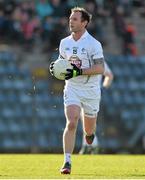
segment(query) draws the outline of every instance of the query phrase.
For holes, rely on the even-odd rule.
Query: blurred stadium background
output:
[[[0,0],[0,97],[0,153],[10,152],[43,153],[62,153],[62,135],[65,124],[65,119],[63,109],[63,103],[62,94],[64,82],[57,80],[50,76],[48,69],[50,62],[58,57],[58,47],[60,39],[66,36],[69,32],[67,28],[67,16],[69,15],[71,7],[79,5],[84,7],[90,11],[93,15],[92,23],[89,26],[89,32],[97,38],[103,45],[105,58],[114,73],[115,78],[111,88],[107,90],[102,89],[102,99],[101,108],[98,121],[97,132],[100,144],[100,148],[99,153],[145,153],[145,47],[145,0],[48,0]],[[78,125],[77,137],[75,151],[77,153],[81,147],[82,135],[81,123]]]

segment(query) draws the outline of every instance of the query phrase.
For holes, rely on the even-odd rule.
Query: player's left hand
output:
[[[71,78],[76,77],[80,75],[82,75],[82,69],[79,69],[75,64],[71,64],[73,67],[73,69],[67,69],[67,73],[65,75],[65,79],[67,80]]]
[[[52,61],[49,67],[49,68],[51,75],[55,74],[53,72],[54,61],[53,63]]]

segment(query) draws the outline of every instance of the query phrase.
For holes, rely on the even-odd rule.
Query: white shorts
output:
[[[84,112],[85,116],[92,117],[96,117],[99,110],[100,100],[101,96],[101,92],[100,89],[96,88],[82,89],[76,88],[78,87],[74,87],[66,86],[64,90],[64,105],[67,106],[74,104],[79,106]]]

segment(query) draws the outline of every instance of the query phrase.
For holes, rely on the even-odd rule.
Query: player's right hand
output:
[[[76,65],[71,63],[71,64],[73,67],[73,69],[67,69],[67,73],[65,75],[65,80],[68,80],[74,77],[76,77],[80,75],[82,75],[82,69],[78,68]]]
[[[53,71],[54,66],[54,62],[51,62],[50,67],[49,65],[49,70],[52,76],[54,74]]]

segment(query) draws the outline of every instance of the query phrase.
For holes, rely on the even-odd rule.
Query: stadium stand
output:
[[[62,97],[55,88],[51,90],[52,94],[49,93],[49,88],[52,84],[47,79],[35,79],[35,89],[33,86],[32,73],[27,69],[22,69],[17,65],[16,60],[9,51],[7,52],[0,52],[0,58],[1,66],[0,71],[1,75],[0,96],[0,105],[1,109],[0,124],[0,135],[1,133],[0,149],[8,151],[33,151],[33,147],[35,147],[35,151],[52,151],[56,152],[61,149],[61,138],[64,126],[64,122],[63,101]],[[101,152],[122,152],[125,150],[129,152],[135,153],[136,150],[141,151],[141,147],[136,145],[144,133],[145,105],[144,97],[145,93],[145,85],[144,81],[145,73],[144,69],[145,67],[145,57],[121,56],[106,55],[109,64],[115,75],[115,79],[111,88],[107,90],[102,90],[103,97],[102,102],[103,105],[101,109],[102,116],[100,117],[98,125],[98,131],[100,142]],[[81,144],[81,139],[77,138],[77,150]],[[81,128],[79,125],[78,132],[79,136],[81,136]],[[53,83],[55,83],[54,79]]]
[[[143,77],[145,72],[144,71],[145,61],[144,57],[121,56],[116,56],[111,59],[109,56],[108,61],[115,75],[115,79],[113,84],[111,88],[107,91],[103,91],[103,104],[105,112],[104,115],[105,115],[104,119],[106,120],[104,123],[106,128],[108,126],[105,124],[110,124],[110,120],[113,125],[111,128],[110,137],[112,132],[113,127],[113,133],[117,133],[115,136],[116,141],[114,144],[115,148],[120,151],[126,149],[130,151],[134,152],[138,149],[142,148],[136,145],[141,139],[143,135],[143,131],[141,134],[141,129],[139,125],[144,124],[144,115],[145,102],[143,97],[145,89],[144,84],[144,79]],[[137,136],[135,140],[131,140],[134,133]],[[118,143],[118,137],[123,138],[122,142]],[[132,145],[130,148],[130,141],[134,143]],[[107,139],[109,135],[107,133],[106,137]],[[140,141],[140,146],[142,145]],[[111,146],[110,150],[113,148]],[[111,101],[111,105],[109,105],[110,103]],[[133,148],[132,150],[132,146],[134,146]]]

